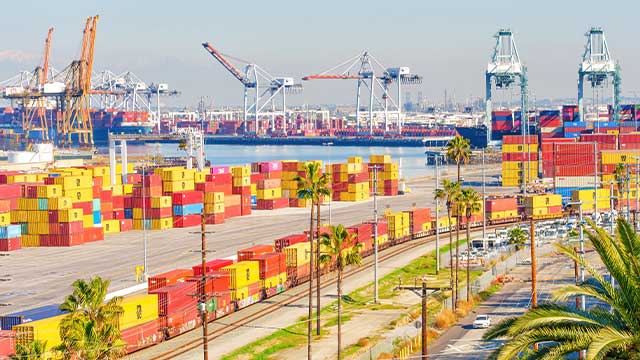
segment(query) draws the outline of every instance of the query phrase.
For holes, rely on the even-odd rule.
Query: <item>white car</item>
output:
[[[491,325],[491,318],[487,315],[477,315],[477,316],[473,323],[473,327],[474,329],[485,328],[485,329],[490,327]]]

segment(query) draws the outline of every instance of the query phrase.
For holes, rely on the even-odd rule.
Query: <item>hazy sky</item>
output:
[[[640,5],[638,1],[477,1],[377,1],[294,1],[284,0],[262,1],[157,1],[122,0],[45,1],[23,0],[3,4],[0,38],[0,79],[9,78],[20,70],[33,69],[40,61],[47,29],[53,25],[52,66],[62,69],[79,53],[82,30],[86,16],[99,14],[94,70],[131,71],[147,82],[166,82],[183,93],[176,101],[192,107],[202,94],[211,97],[216,105],[241,103],[242,86],[200,46],[207,40],[224,53],[255,62],[275,75],[288,75],[297,78],[329,68],[367,49],[386,66],[410,66],[413,72],[424,75],[423,94],[432,101],[441,101],[445,87],[459,100],[471,96],[484,96],[484,71],[494,43],[492,36],[500,27],[511,27],[515,33],[519,52],[529,69],[530,87],[537,98],[554,97],[575,97],[578,64],[585,42],[584,34],[591,25],[604,27],[612,54],[622,67],[623,96],[640,90],[640,47],[638,42]],[[305,83],[304,95],[289,98],[293,103],[353,103],[354,81],[317,81]]]

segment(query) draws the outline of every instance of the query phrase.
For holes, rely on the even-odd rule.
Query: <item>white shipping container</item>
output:
[[[25,92],[25,88],[21,86],[17,86],[13,87],[6,87],[4,90],[4,92],[5,96],[9,96],[21,94]]]
[[[594,176],[559,176],[554,178],[555,187],[594,187]],[[597,181],[600,181],[600,178],[598,176]]]
[[[52,94],[63,93],[65,90],[65,84],[60,82],[56,82],[52,83],[48,83],[44,84],[43,91],[46,94]]]

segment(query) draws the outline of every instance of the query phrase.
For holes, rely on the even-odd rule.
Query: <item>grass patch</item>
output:
[[[326,327],[330,327],[337,326],[338,318],[336,315],[335,317],[330,319],[322,324],[321,325]],[[346,323],[347,321],[351,320],[352,316],[348,314],[341,316],[342,320],[342,324]]]

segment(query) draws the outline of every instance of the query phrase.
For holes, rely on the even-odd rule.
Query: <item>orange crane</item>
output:
[[[91,73],[93,65],[97,23],[99,16],[98,15],[87,18],[83,32],[83,37],[81,50],[79,59],[72,61],[67,70],[65,79],[66,89],[63,104],[63,114],[62,121],[58,123],[58,130],[63,137],[62,141],[64,145],[71,146],[74,142],[74,137],[80,147],[85,147],[92,148],[94,144],[93,139],[93,130],[90,116],[89,99],[91,92]]]
[[[43,89],[47,81],[49,69],[49,64],[52,36],[54,29],[53,27],[48,30],[47,37],[45,41],[44,57],[42,67],[37,67],[34,72],[34,78],[37,82],[36,89],[31,89],[27,91],[23,103],[24,109],[22,123],[25,134],[25,139],[28,139],[30,131],[41,131],[42,135],[41,140],[45,141],[49,140],[48,122],[46,118],[46,99],[43,95]]]

